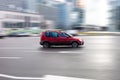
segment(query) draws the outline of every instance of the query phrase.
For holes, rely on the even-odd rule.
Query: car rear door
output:
[[[58,32],[50,32],[50,42],[53,44],[59,44],[59,37]]]

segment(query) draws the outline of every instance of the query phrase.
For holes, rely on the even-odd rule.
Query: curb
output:
[[[92,36],[120,36],[120,32],[79,32],[80,37],[81,35]]]

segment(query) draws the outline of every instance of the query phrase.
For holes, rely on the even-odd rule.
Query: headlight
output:
[[[78,40],[81,42],[83,42],[83,40],[81,39]]]

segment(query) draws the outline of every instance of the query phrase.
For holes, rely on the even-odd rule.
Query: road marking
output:
[[[43,76],[45,77],[21,77],[9,75],[4,74],[0,74],[0,77],[11,79],[24,80],[94,80],[92,79],[79,78],[69,77],[61,76],[47,75]]]
[[[8,49],[14,50],[15,49],[23,49],[24,50],[29,49],[33,49],[33,48],[21,47],[0,47],[1,50]]]
[[[72,53],[69,51],[60,51],[57,53]]]
[[[24,80],[22,79],[27,80],[34,80],[32,79],[37,80],[43,80],[45,78],[37,77],[20,77],[9,75],[4,74],[0,74],[0,77],[12,79],[20,79]]]
[[[46,75],[44,80],[92,80],[94,79],[90,79],[80,78],[68,77],[62,76],[58,76],[50,75]]]
[[[85,52],[79,52],[67,51],[59,51],[55,52],[45,51],[22,51],[20,52],[24,52],[28,53],[26,52],[33,53],[54,53],[65,54],[69,53],[70,54],[80,54]]]
[[[0,59],[21,59],[23,57],[0,57]]]
[[[67,53],[72,54],[79,54],[84,52],[81,52],[77,51],[79,52],[71,51],[60,51],[57,53],[63,53],[63,54]]]

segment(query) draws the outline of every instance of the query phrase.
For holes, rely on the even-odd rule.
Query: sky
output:
[[[54,0],[57,1],[65,2],[65,0]]]
[[[86,12],[85,17],[86,15],[85,22],[86,24],[90,24],[102,26],[107,26],[109,21],[108,19],[109,15],[109,8],[107,0],[86,0],[86,4],[85,2],[86,8]]]
[[[109,8],[108,3],[107,1],[109,0],[84,0],[85,2],[84,1],[85,5],[85,13],[86,11],[85,16],[85,24],[97,25],[102,26],[107,26],[109,21],[108,19],[109,15],[109,10],[108,12]],[[65,2],[65,0],[55,0],[58,1]]]

